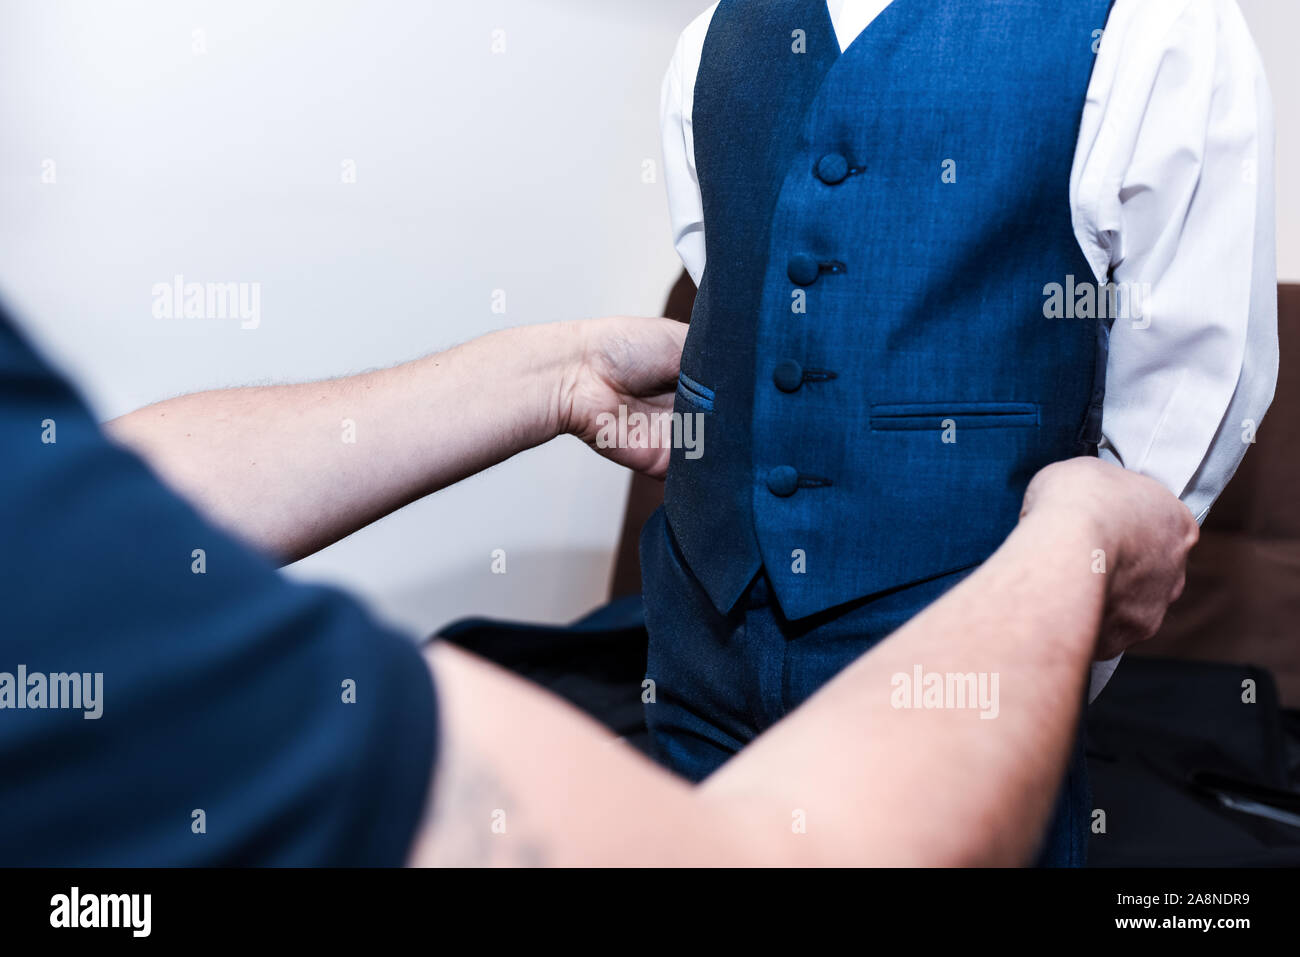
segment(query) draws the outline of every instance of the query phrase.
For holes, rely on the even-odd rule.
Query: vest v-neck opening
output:
[[[823,21],[823,29],[829,32],[834,41],[836,52],[836,61],[850,54],[861,41],[899,6],[905,4],[908,0],[892,0],[871,20],[867,23],[846,47],[840,47],[839,35],[827,3],[823,0],[813,0],[816,6],[820,8],[820,14]]]
[[[809,112],[820,99],[828,80],[838,67],[849,58],[860,53],[859,48],[867,46],[873,39],[873,34],[884,28],[881,24],[888,19],[900,16],[896,10],[915,0],[893,0],[861,30],[848,47],[840,48],[838,35],[827,3],[823,0],[810,0],[819,8],[821,21],[820,29],[830,37],[835,49],[835,54],[826,65],[816,89],[808,103]]]

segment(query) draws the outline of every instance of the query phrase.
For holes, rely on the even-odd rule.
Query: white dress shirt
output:
[[[1111,331],[1100,455],[1153,478],[1178,494],[1200,522],[1234,473],[1272,399],[1278,366],[1273,183],[1274,144],[1271,97],[1257,51],[1235,0],[1116,0],[1102,38],[1085,102],[1069,186],[1075,236],[1098,281],[1147,291],[1140,320],[1117,318]],[[695,81],[715,4],[682,32],[664,82],[661,113],[665,174],[675,246],[697,285],[705,268],[704,218],[694,155],[692,113]],[[829,0],[828,8],[841,50],[846,49],[891,0]],[[1094,665],[1091,697],[1096,697],[1119,659]]]

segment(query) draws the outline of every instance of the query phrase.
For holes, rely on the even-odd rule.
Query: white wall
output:
[[[25,315],[39,319],[31,332],[75,373],[105,419],[165,396],[211,387],[338,375],[413,357],[503,325],[609,313],[656,313],[676,272],[660,183],[642,183],[642,160],[659,156],[656,119],[659,82],[677,32],[708,0],[367,0],[0,0],[0,289]],[[574,442],[561,440],[401,512],[296,567],[301,574],[345,582],[384,614],[420,632],[474,612],[559,622],[602,601],[622,511],[627,477]],[[1279,120],[1278,202],[1280,275],[1300,281],[1300,60],[1300,4],[1290,0],[1240,0],[1269,69]],[[256,331],[208,321],[164,321],[151,316],[151,288],[180,272],[192,280],[261,283],[264,319]],[[506,548],[509,574],[489,574],[489,553]],[[489,309],[494,289],[506,290],[507,315]],[[357,183],[341,183],[341,162],[355,160]],[[492,30],[505,29],[506,53],[491,53]],[[53,160],[56,183],[42,183],[45,160]],[[201,31],[206,53],[194,53],[195,30]]]
[[[1280,281],[1300,282],[1300,174],[1300,100],[1300,58],[1296,53],[1300,38],[1300,3],[1295,0],[1238,0],[1261,54],[1273,96],[1277,127],[1276,205],[1277,213],[1278,272]]]
[[[2,0],[0,12],[0,287],[47,349],[74,372],[104,419],[173,394],[214,387],[339,375],[420,355],[504,325],[613,313],[658,314],[679,267],[671,246],[661,182],[642,183],[643,159],[659,157],[657,114],[660,81],[678,31],[707,4],[702,0],[432,0],[347,2],[314,0]],[[394,515],[298,566],[302,574],[348,583],[387,616],[421,632],[472,612],[557,621],[573,618],[604,600],[628,477],[571,439],[561,440]],[[151,289],[178,272],[193,280],[261,283],[263,319],[254,331],[226,321],[153,319]],[[507,549],[508,575],[488,573],[494,548]],[[341,183],[344,159],[356,161],[357,183]],[[495,289],[506,291],[506,315],[490,311]],[[494,29],[505,30],[506,53],[491,52]],[[46,159],[55,161],[56,183],[41,183]],[[194,30],[201,30],[207,53],[194,53]]]

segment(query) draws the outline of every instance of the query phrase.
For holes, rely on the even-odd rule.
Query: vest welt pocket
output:
[[[715,392],[684,373],[680,373],[677,388],[678,394],[703,411],[713,411]]]
[[[1039,406],[1034,403],[1008,402],[981,402],[977,403],[921,403],[872,405],[870,411],[870,426],[873,431],[940,431],[946,429],[950,420],[959,429],[980,429],[1036,427],[1039,423]]]

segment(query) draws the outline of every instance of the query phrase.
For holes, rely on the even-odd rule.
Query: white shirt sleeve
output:
[[[1116,319],[1111,332],[1103,422],[1103,456],[1159,480],[1182,498],[1200,522],[1234,473],[1272,399],[1277,374],[1276,271],[1274,244],[1272,105],[1259,57],[1235,0],[1123,0],[1112,10],[1084,113],[1071,188],[1077,235],[1100,283],[1109,278],[1141,299],[1141,315]]]
[[[1086,102],[1070,187],[1077,235],[1097,278],[1140,293],[1140,313],[1116,319],[1111,331],[1100,456],[1155,478],[1179,495],[1200,523],[1236,470],[1272,399],[1278,368],[1273,186],[1273,124],[1271,99],[1258,54],[1235,0],[1118,0],[1107,25]],[[1089,699],[1096,698],[1117,666],[1119,658],[1093,665]]]
[[[675,248],[692,279],[698,287],[705,267],[704,219],[701,194],[695,162],[692,126],[693,96],[705,40],[717,3],[715,3],[683,31],[678,41],[663,82],[660,113],[665,183],[668,197],[670,221]]]

